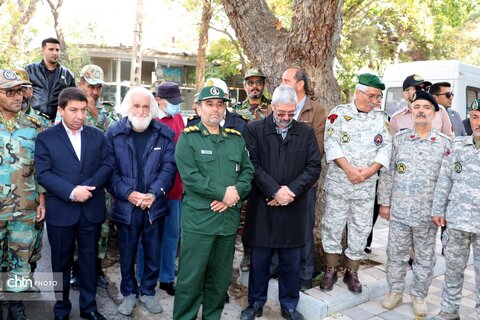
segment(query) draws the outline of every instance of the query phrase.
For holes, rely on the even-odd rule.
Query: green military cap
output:
[[[385,90],[385,85],[380,79],[378,76],[369,73],[365,73],[358,76],[358,83],[366,86],[371,87],[377,88],[383,90]]]
[[[221,88],[214,86],[208,86],[203,88],[202,88],[200,92],[199,91],[198,102],[211,99],[221,99],[225,102],[231,101],[225,95],[225,94]]]
[[[266,78],[266,77],[263,72],[260,69],[254,68],[246,71],[244,78],[244,80],[248,79],[250,77],[257,77]]]
[[[474,111],[472,110],[480,111],[480,99],[478,99],[474,100],[471,104],[471,110]]]

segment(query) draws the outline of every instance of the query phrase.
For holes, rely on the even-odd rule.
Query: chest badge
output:
[[[353,118],[351,116],[345,115],[344,114],[344,118],[347,122],[351,120]]]
[[[379,146],[380,145],[383,143],[383,136],[381,134],[377,134],[374,138],[374,141],[375,145]]]
[[[328,136],[329,135],[332,135],[334,131],[333,127],[329,127],[327,131]]]
[[[397,166],[397,172],[401,174],[405,173],[407,169],[406,165],[403,163],[399,163]]]
[[[342,132],[341,138],[341,142],[345,143],[349,143],[350,141],[350,135],[348,133],[344,132],[343,134]]]
[[[462,169],[462,166],[460,162],[456,162],[454,166],[454,169],[456,173],[461,173]]]

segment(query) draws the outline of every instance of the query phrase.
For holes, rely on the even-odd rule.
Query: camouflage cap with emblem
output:
[[[244,76],[244,80],[246,80],[250,77],[257,77],[266,78],[266,77],[262,71],[260,69],[256,68],[252,68],[252,69],[247,70]]]
[[[25,81],[30,82],[30,79],[29,75],[26,70],[21,68],[18,68],[13,70],[16,74],[18,78]],[[22,86],[31,88],[33,86],[30,84],[23,84]]]
[[[80,73],[80,77],[84,79],[88,84],[93,85],[106,85],[105,81],[104,80],[104,75],[103,71],[100,67],[96,65],[91,64],[83,67]]]
[[[199,91],[198,102],[211,99],[221,99],[225,102],[227,102],[231,100],[227,98],[226,97],[222,89],[218,87],[214,86],[208,86],[203,88],[202,88],[200,92]]]
[[[21,79],[14,71],[10,70],[0,69],[0,88],[3,89],[8,89],[21,85],[31,85],[32,83],[28,81]]]

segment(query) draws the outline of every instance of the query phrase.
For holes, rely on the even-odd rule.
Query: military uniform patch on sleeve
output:
[[[454,165],[454,169],[456,173],[461,173],[462,169],[462,166],[460,162],[456,162]]]
[[[345,133],[342,133],[341,138],[341,142],[346,143],[350,142],[350,138],[351,139],[349,134],[347,132],[343,132]]]
[[[334,132],[334,128],[333,127],[329,127],[327,131],[328,136],[329,135],[332,135]]]
[[[328,120],[329,120],[332,125],[338,117],[338,115],[336,114],[332,114],[328,116]]]
[[[377,134],[374,138],[374,141],[375,145],[379,146],[380,145],[383,143],[383,136],[381,134]]]
[[[406,172],[407,168],[405,164],[404,163],[400,163],[397,165],[397,169],[398,173],[402,174]]]

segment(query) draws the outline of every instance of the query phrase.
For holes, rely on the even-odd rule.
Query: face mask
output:
[[[179,113],[180,113],[180,104],[177,104],[175,105],[168,102],[167,103],[166,110],[165,110],[167,114],[174,116],[175,115]]]

